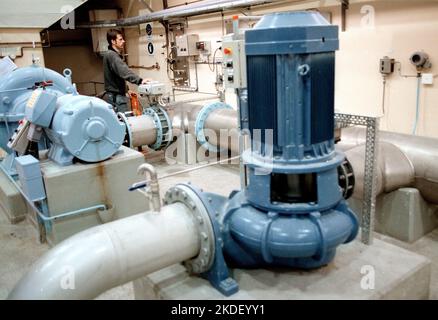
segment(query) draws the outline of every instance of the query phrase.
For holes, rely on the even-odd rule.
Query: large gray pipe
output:
[[[167,20],[177,18],[187,17],[211,13],[245,7],[271,3],[285,1],[283,0],[222,0],[214,1],[210,0],[192,4],[182,7],[177,7],[154,12],[146,15],[139,16],[117,20],[98,21],[88,24],[83,24],[76,26],[79,28],[98,28],[105,27],[128,26],[137,25],[149,22]]]
[[[209,143],[218,146],[223,149],[227,150],[228,149],[237,155],[239,152],[239,137],[237,111],[232,109],[219,109],[212,111],[205,121],[205,125],[206,135],[209,139]]]
[[[238,120],[237,111],[232,109],[216,109],[209,114],[205,121],[204,128],[204,132],[210,143],[223,149],[228,149],[237,155],[239,152],[239,143]],[[190,105],[174,107],[169,113],[169,117],[172,119],[172,123],[174,136],[178,136],[183,133],[195,134],[195,128],[196,120],[203,107],[204,106]],[[221,138],[221,129],[223,137]]]
[[[8,299],[91,299],[112,288],[134,280],[173,264],[187,260],[199,254],[200,246],[200,240],[196,222],[188,207],[181,203],[175,203],[161,208],[160,213],[148,212],[132,216],[83,231],[63,241],[48,252],[33,265],[30,270],[20,281],[9,295]]]
[[[378,192],[389,192],[398,188],[411,186],[417,188],[421,193],[424,199],[431,203],[438,204],[438,139],[396,133],[383,131],[379,131],[379,137],[380,141],[378,163]],[[359,127],[350,127],[342,129],[341,142],[337,145],[346,152],[346,154],[353,166],[357,180],[356,186],[360,188],[354,192],[359,196],[360,189],[363,184],[364,156],[365,155],[364,146],[366,139],[366,129]]]
[[[140,115],[142,116],[128,117],[126,118],[127,122],[126,125],[128,125],[131,133],[131,139],[132,139],[131,143],[133,147],[145,146],[146,145],[151,145],[155,143],[157,138],[157,131],[156,126],[152,117],[148,115]]]

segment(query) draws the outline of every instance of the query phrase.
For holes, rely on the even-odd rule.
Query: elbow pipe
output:
[[[159,190],[158,176],[154,166],[150,165],[152,164],[145,163],[141,165],[140,165],[137,171],[137,173],[141,175],[146,174],[146,182],[148,179],[147,173],[150,177],[150,183],[151,199],[153,210],[158,213],[161,209],[160,191]]]
[[[199,253],[200,243],[196,221],[188,207],[181,203],[176,203],[162,208],[162,214],[158,215],[146,212],[89,229],[75,235],[57,245],[37,261],[30,270],[19,282],[10,294],[8,299],[92,299],[105,291],[176,263],[190,259]]]
[[[438,139],[384,131],[380,131],[379,136],[380,144],[379,148],[380,154],[378,157],[378,190],[388,192],[404,187],[410,186],[418,189],[426,201],[434,204],[438,204],[438,161]],[[350,127],[342,130],[341,142],[337,145],[344,150],[347,156],[353,165],[355,173],[358,177],[356,185],[358,188],[355,192],[355,196],[361,197],[360,189],[363,184],[363,174],[364,166],[358,164],[363,163],[364,153],[358,149],[361,144],[365,144],[366,138],[366,132],[364,128],[356,127]],[[388,147],[389,143],[393,147]]]

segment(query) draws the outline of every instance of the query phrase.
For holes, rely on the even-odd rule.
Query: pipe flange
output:
[[[193,259],[183,262],[190,273],[199,274],[208,271],[213,265],[215,254],[215,237],[209,214],[203,203],[197,194],[193,190],[186,186],[182,185],[177,185],[168,190],[164,197],[163,203],[166,205],[178,202],[182,203],[188,207],[192,213],[198,226],[200,238],[200,250],[198,256]]]
[[[167,113],[163,108],[155,106],[151,106],[144,111],[144,114],[151,116],[153,120],[157,130],[157,138],[155,143],[148,146],[155,150],[161,150],[167,147],[172,141],[173,136],[172,131],[172,124],[169,117]]]
[[[211,152],[223,152],[225,149],[218,147],[220,146],[215,146],[208,142],[205,136],[204,129],[205,122],[208,117],[212,111],[219,109],[232,109],[231,105],[221,102],[216,102],[205,105],[198,114],[196,119],[195,126],[195,134],[198,142],[206,149]]]
[[[133,148],[132,141],[133,141],[132,134],[131,126],[128,121],[127,117],[124,113],[120,112],[118,112],[117,115],[120,121],[124,123],[126,128],[126,132],[123,145],[128,147],[132,149]]]

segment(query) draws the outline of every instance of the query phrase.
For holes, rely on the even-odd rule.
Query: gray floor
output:
[[[5,299],[14,285],[25,273],[31,265],[37,259],[49,249],[48,244],[38,244],[36,232],[27,220],[15,225],[11,225],[6,218],[4,213],[0,212],[0,299]],[[206,190],[224,195],[228,195],[233,189],[239,188],[239,179],[237,166],[222,165],[210,167],[161,180],[160,185],[162,196],[169,187],[177,183],[190,182]],[[434,231],[412,244],[404,243],[388,237],[376,234],[378,238],[383,240],[428,257],[432,262],[432,270],[430,298],[438,300],[438,228]],[[101,295],[96,299],[134,299],[133,287],[131,283],[115,288]],[[160,175],[176,172],[190,167],[188,166],[174,165],[170,167],[160,162],[157,166]]]

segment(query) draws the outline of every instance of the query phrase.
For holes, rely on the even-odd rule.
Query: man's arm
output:
[[[142,78],[141,78],[129,69],[129,68],[126,64],[118,55],[114,55],[114,56],[111,62],[111,67],[115,73],[116,73],[122,78],[131,83],[137,84],[137,85],[142,83]]]

